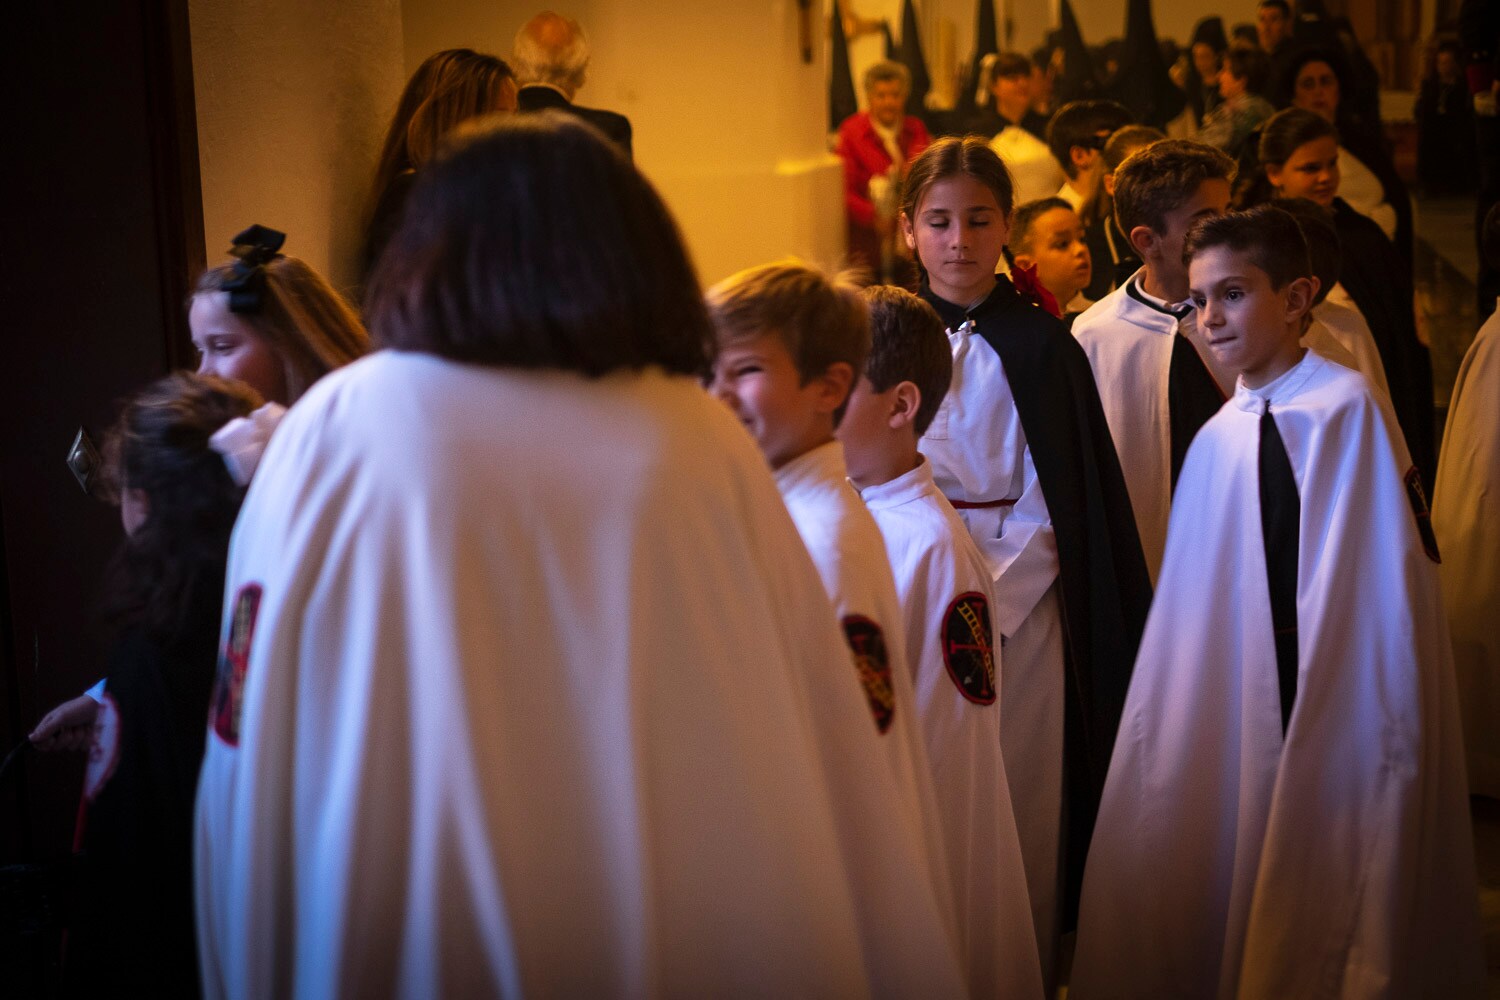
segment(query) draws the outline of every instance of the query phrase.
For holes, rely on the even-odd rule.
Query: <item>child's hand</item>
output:
[[[70,751],[87,749],[91,740],[98,703],[86,694],[62,703],[46,715],[29,736],[30,742],[40,751]]]

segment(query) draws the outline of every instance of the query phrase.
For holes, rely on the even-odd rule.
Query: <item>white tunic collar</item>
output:
[[[918,499],[930,491],[935,491],[931,466],[925,456],[919,454],[919,463],[916,468],[887,482],[871,486],[859,491],[867,507],[873,511],[894,508]]]
[[[828,483],[846,483],[847,471],[841,443],[835,440],[815,448],[782,465],[774,474],[777,485],[784,498],[788,498],[826,488]]]
[[[1285,373],[1266,385],[1253,389],[1245,385],[1242,373],[1238,378],[1233,403],[1242,410],[1259,414],[1264,412],[1268,402],[1274,404],[1280,403],[1296,395],[1322,364],[1322,360],[1314,352],[1304,349],[1302,359]]]

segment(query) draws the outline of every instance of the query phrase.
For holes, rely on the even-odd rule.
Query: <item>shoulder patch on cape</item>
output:
[[[893,720],[895,705],[889,654],[882,629],[874,620],[861,615],[853,615],[844,617],[841,622],[849,646],[853,653],[860,680],[869,701],[879,733],[886,734]]]
[[[1435,534],[1432,526],[1430,509],[1417,467],[1413,465],[1405,475],[1405,486],[1422,543],[1428,557],[1435,563],[1441,563],[1441,558]]]
[[[230,746],[238,746],[245,676],[262,593],[261,585],[252,583],[242,587],[236,595],[232,608],[229,635],[220,653],[212,707],[212,723],[214,732]]]
[[[944,662],[950,677],[964,698],[979,705],[992,705],[996,699],[992,633],[987,598],[978,592],[968,592],[955,597],[945,613],[939,638]]]
[[[107,689],[95,715],[93,738],[86,765],[83,786],[83,793],[86,800],[92,802],[102,790],[114,773],[119,760],[121,720],[117,703]]]

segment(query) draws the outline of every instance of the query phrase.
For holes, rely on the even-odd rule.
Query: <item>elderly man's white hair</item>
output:
[[[577,21],[546,10],[532,18],[519,30],[514,40],[512,66],[520,85],[535,83],[551,84],[564,91],[570,98],[584,84],[590,55],[583,27]]]

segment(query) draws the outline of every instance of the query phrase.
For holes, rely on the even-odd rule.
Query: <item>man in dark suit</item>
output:
[[[518,111],[526,112],[553,108],[576,116],[594,126],[622,147],[628,156],[632,155],[632,128],[627,117],[611,111],[583,107],[572,103],[576,92],[585,82],[590,55],[587,40],[581,25],[575,20],[548,11],[536,15],[521,28],[515,37],[512,64],[519,84]]]

